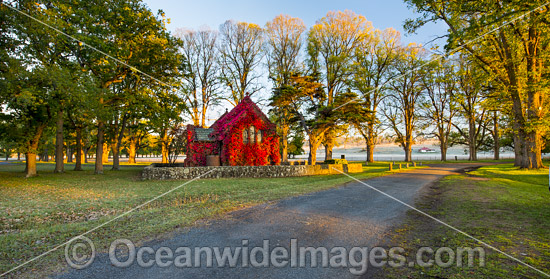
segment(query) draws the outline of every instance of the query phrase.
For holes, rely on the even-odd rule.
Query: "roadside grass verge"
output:
[[[54,165],[50,163],[38,163],[39,177],[24,179],[24,164],[0,165],[0,274],[69,240],[157,196],[183,184],[185,180],[145,181],[140,180],[141,166],[123,166],[120,171],[106,171],[104,175],[93,175],[93,165],[83,165],[84,171],[74,172],[71,165],[66,165],[66,173],[53,174]],[[171,232],[182,231],[201,219],[211,218],[232,210],[339,186],[352,180],[343,175],[258,179],[247,178],[233,179],[208,179],[191,182],[170,194],[88,235],[99,252],[106,252],[110,243],[117,238],[127,238],[139,244],[152,239],[169,237]],[[8,275],[8,277],[40,277],[62,270],[66,267],[62,248]],[[352,176],[362,179],[391,174],[388,170],[388,163],[380,162],[364,166],[364,172]]]
[[[417,162],[421,162],[424,164],[450,164],[471,163],[506,163],[504,162],[513,163],[515,159],[504,159],[498,160],[486,159],[474,161],[466,160],[462,159],[456,160],[450,158],[446,161],[434,160],[420,160]]]
[[[416,204],[417,208],[493,246],[546,273],[550,273],[550,193],[548,187],[548,169],[536,170],[523,170],[516,168],[511,164],[485,166],[469,173],[446,177],[430,188],[428,193]],[[405,247],[407,259],[414,259],[419,247],[430,247],[435,250],[440,247],[448,247],[456,251],[458,247],[483,247],[486,253],[485,267],[479,266],[479,261],[475,261],[474,266],[457,267],[456,260],[450,268],[433,267],[425,268],[417,266],[413,268],[385,268],[381,277],[388,278],[544,278],[544,275],[503,255],[418,213],[409,211],[405,225],[397,229],[389,245]]]

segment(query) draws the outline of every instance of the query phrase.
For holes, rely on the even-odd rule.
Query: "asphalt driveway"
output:
[[[358,182],[352,182],[342,187],[282,200],[273,204],[267,204],[233,212],[207,224],[191,228],[188,232],[177,235],[171,239],[152,242],[147,244],[155,250],[159,247],[168,247],[175,251],[177,247],[227,247],[261,247],[265,240],[269,240],[270,249],[280,246],[290,251],[290,241],[294,238],[299,247],[326,247],[329,251],[334,247],[343,247],[347,249],[355,246],[366,247],[373,247],[382,243],[386,232],[401,222],[408,208]],[[293,267],[289,264],[284,267],[262,267],[242,266],[241,262],[235,267],[206,267],[205,260],[200,267],[156,267],[144,268],[135,263],[127,268],[113,267],[107,255],[99,255],[91,266],[81,270],[73,270],[55,277],[60,278],[240,278],[357,278],[350,270],[349,266],[333,268],[319,266]],[[448,164],[365,180],[368,184],[406,203],[413,205],[415,200],[426,186],[446,176],[480,164]],[[369,277],[369,271],[362,277]]]

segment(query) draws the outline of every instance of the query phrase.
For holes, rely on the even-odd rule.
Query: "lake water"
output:
[[[405,154],[402,148],[396,145],[382,145],[376,147],[374,153],[374,161],[400,161],[404,160]],[[413,148],[412,157],[413,161],[430,160],[440,160],[440,152],[438,146],[430,145],[414,145]],[[351,148],[335,148],[333,151],[333,159],[339,159],[343,154],[348,160],[361,161],[365,161],[367,156],[366,152],[363,148],[357,147]],[[467,152],[465,152],[466,147],[462,146],[455,146],[448,149],[447,154],[447,160],[454,160],[456,155],[457,160],[467,160],[469,156]],[[501,151],[500,156],[501,159],[514,159],[514,151]],[[493,152],[478,152],[478,159],[493,159]],[[317,160],[320,161],[324,160],[325,152],[324,147],[317,150]],[[421,153],[417,150],[424,147],[434,149],[436,153]],[[307,160],[308,155],[306,154],[309,152],[306,148],[305,155],[295,156],[297,157],[294,159]]]

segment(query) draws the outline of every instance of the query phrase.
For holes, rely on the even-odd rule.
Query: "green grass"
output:
[[[476,161],[464,160],[455,160],[450,158],[449,157],[447,161],[435,160],[420,160],[416,162],[421,162],[424,164],[447,164],[468,163],[495,163],[512,162],[515,160],[511,159],[503,159],[499,160],[485,159]]]
[[[536,170],[523,170],[516,168],[511,164],[485,166],[468,174],[445,177],[440,183],[431,187],[429,194],[421,201],[416,204],[417,208],[545,272],[550,274],[550,193],[548,189],[548,169]],[[439,268],[415,268],[385,269],[384,278],[422,278],[440,276],[436,278],[544,278],[544,275],[486,247],[486,266]],[[402,246],[414,256],[418,248],[423,246],[438,247],[484,247],[477,242],[446,227],[420,216],[416,213],[409,212],[405,226],[396,231],[392,245]]]
[[[169,190],[181,185],[186,181],[140,181],[141,167],[124,166],[120,171],[106,171],[104,175],[93,175],[93,165],[84,165],[84,171],[78,172],[71,171],[72,166],[68,165],[64,174],[52,174],[54,166],[52,163],[38,163],[39,176],[26,179],[23,174],[24,164],[0,165],[0,274],[24,262],[141,204]],[[170,232],[180,231],[194,224],[197,220],[214,217],[228,211],[338,186],[352,180],[344,175],[327,176],[296,177],[272,179],[211,179],[194,181],[132,213],[88,235],[99,251],[106,251],[111,241],[118,238],[127,238],[137,243],[157,238],[169,237]],[[63,248],[38,260],[11,274],[14,277],[37,277],[61,270],[64,266]],[[360,180],[388,174],[388,163],[375,163],[364,167],[365,172],[352,175]]]

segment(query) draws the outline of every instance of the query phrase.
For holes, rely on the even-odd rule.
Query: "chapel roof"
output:
[[[211,141],[213,140],[209,135],[215,130],[211,128],[205,128],[195,127],[194,130],[194,136],[195,136],[194,140],[199,141]]]
[[[229,112],[226,111],[210,128],[216,130],[220,124],[225,122],[229,119],[237,120],[244,117],[248,112],[252,112],[258,117],[262,119],[264,123],[267,123],[271,129],[274,129],[274,126],[269,119],[251,99],[250,96],[247,95]],[[251,110],[244,110],[240,108],[245,107],[248,105],[253,109]]]

